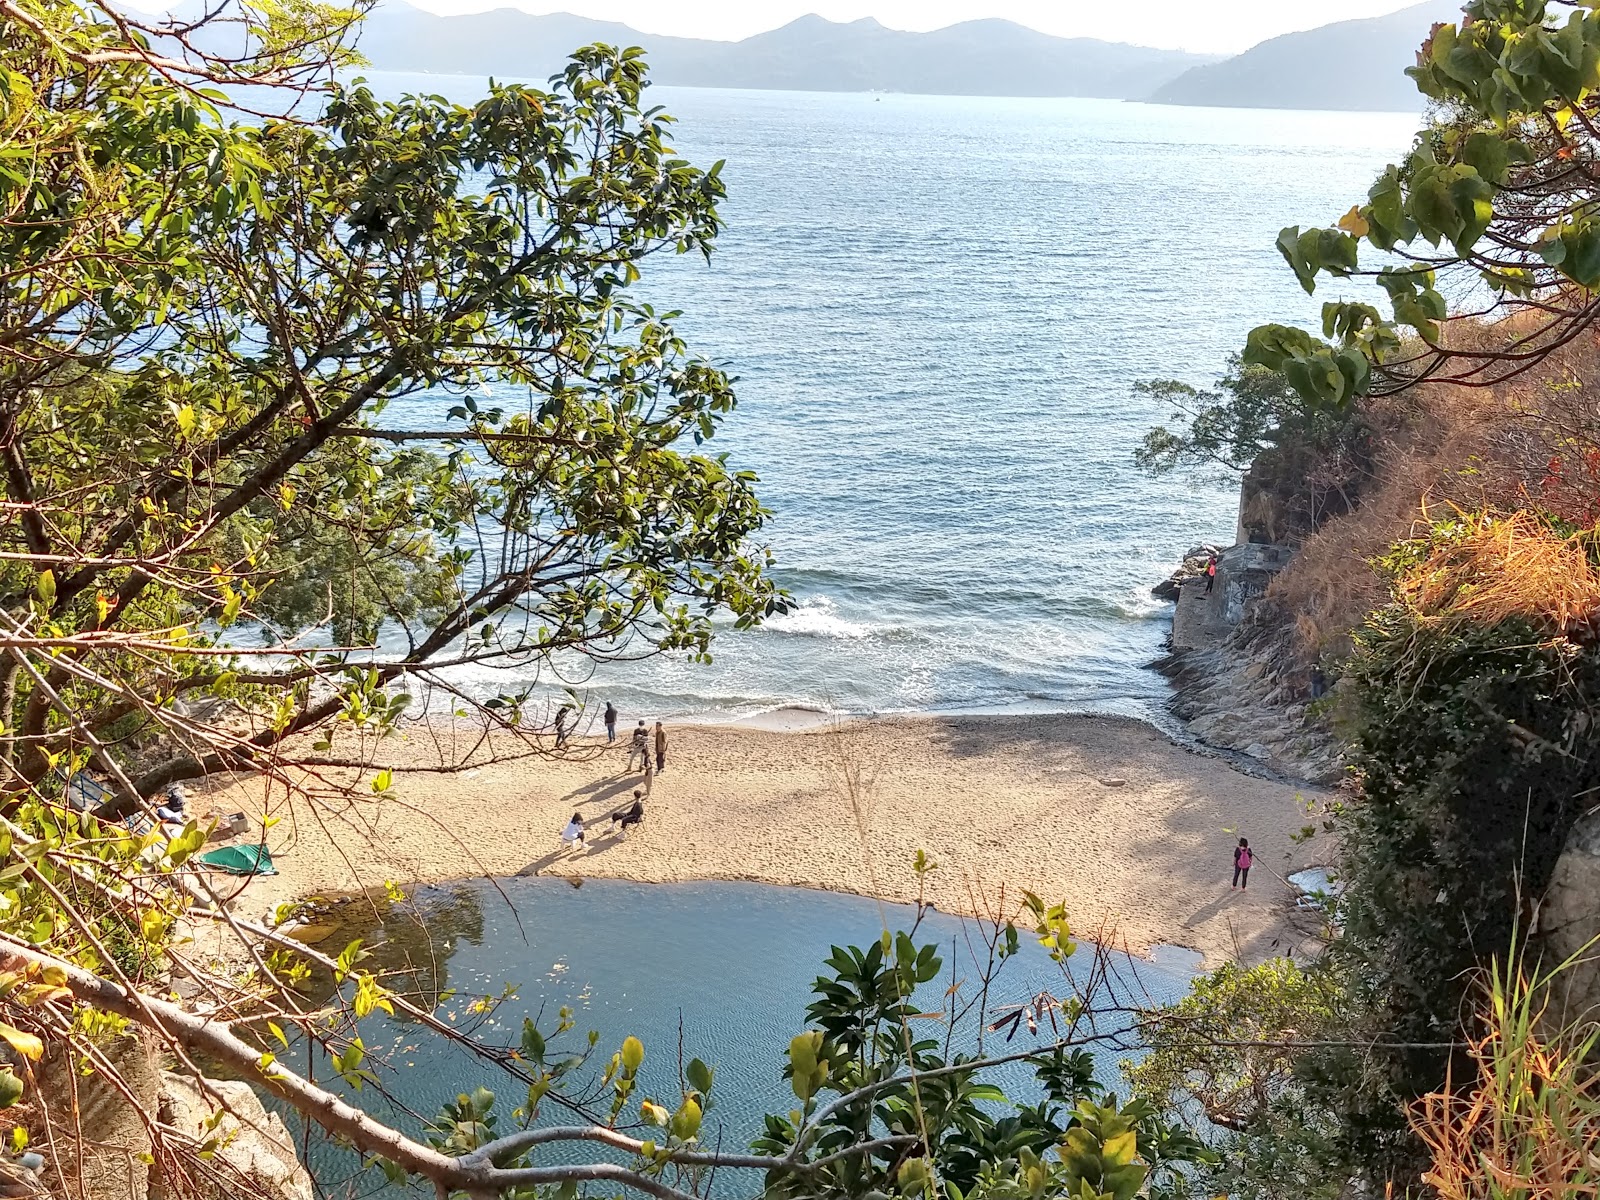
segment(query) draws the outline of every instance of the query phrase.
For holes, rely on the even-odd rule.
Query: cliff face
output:
[[[1336,744],[1324,722],[1309,709],[1311,678],[1290,644],[1291,624],[1264,599],[1271,581],[1292,559],[1293,547],[1245,541],[1220,553],[1216,580],[1208,591],[1204,575],[1188,578],[1179,585],[1171,637],[1172,655],[1161,664],[1176,686],[1172,711],[1187,722],[1190,733],[1206,745],[1246,755],[1280,774],[1322,784],[1334,783],[1344,773]]]
[[[1176,685],[1172,708],[1201,743],[1249,756],[1279,773],[1321,784],[1336,783],[1346,775],[1344,750],[1312,695],[1311,672],[1295,630],[1296,614],[1268,592],[1275,577],[1295,559],[1295,547],[1245,541],[1275,516],[1260,512],[1261,495],[1246,488],[1241,504],[1241,543],[1219,553],[1217,579],[1208,592],[1203,575],[1177,578],[1156,591],[1176,598],[1169,658],[1162,665]],[[1548,964],[1578,956],[1600,938],[1600,808],[1594,808],[1573,825],[1543,896],[1525,901],[1523,929],[1542,947]],[[1594,1020],[1600,1012],[1600,959],[1591,952],[1559,979],[1561,1010],[1567,1017]]]

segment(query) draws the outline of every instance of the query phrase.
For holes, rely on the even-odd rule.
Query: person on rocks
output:
[[[1248,876],[1253,860],[1253,855],[1246,838],[1241,837],[1234,851],[1233,890],[1247,890]]]
[[[1310,689],[1310,697],[1314,700],[1322,698],[1327,692],[1327,681],[1319,662],[1312,666],[1309,679]]]
[[[604,722],[608,744],[615,742],[618,712],[614,704],[608,701],[605,707]]]
[[[1217,572],[1218,560],[1215,553],[1209,553],[1205,569],[1206,584],[1205,589],[1205,594],[1210,595],[1213,589]]]
[[[654,727],[655,767],[657,775],[664,772],[667,748],[667,736],[662,722],[657,720]]]
[[[650,762],[649,747],[649,732],[644,720],[640,719],[632,734],[626,771],[631,771],[636,757],[646,764]]]

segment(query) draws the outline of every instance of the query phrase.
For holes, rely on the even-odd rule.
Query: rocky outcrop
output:
[[[1600,812],[1589,812],[1573,826],[1534,921],[1533,930],[1543,944],[1549,962],[1561,962],[1584,951],[1583,958],[1555,982],[1565,1019],[1593,1021],[1600,1017],[1600,963],[1594,955],[1594,941],[1600,937]]]
[[[43,1182],[52,1195],[97,1200],[148,1200],[150,1139],[147,1123],[126,1099],[123,1090],[101,1073],[82,1074],[62,1042],[51,1040],[34,1073],[38,1094],[28,1102],[42,1105],[46,1119],[27,1121],[26,1113],[7,1113],[29,1123],[33,1148],[44,1156]],[[109,1041],[102,1049],[106,1062],[114,1068],[127,1091],[139,1099],[141,1107],[153,1112],[160,1085],[159,1057],[149,1037],[131,1034]]]
[[[201,1182],[205,1190],[220,1200],[245,1192],[285,1200],[315,1200],[315,1190],[310,1176],[299,1161],[289,1132],[279,1115],[267,1112],[253,1090],[243,1082],[207,1080],[208,1096],[193,1079],[170,1072],[162,1072],[160,1103],[161,1122],[202,1143],[211,1142],[215,1144],[214,1170]],[[150,1200],[167,1200],[173,1191],[157,1173],[151,1180]],[[207,1126],[219,1108],[225,1115],[213,1128]]]
[[[1171,576],[1151,589],[1151,594],[1158,599],[1175,602],[1180,598],[1183,585],[1191,579],[1204,578],[1206,565],[1212,556],[1221,556],[1223,547],[1206,544],[1191,549]]]
[[[1288,546],[1244,542],[1220,553],[1216,581],[1208,591],[1203,574],[1184,580],[1179,588],[1171,638],[1172,654],[1159,664],[1175,683],[1172,709],[1198,741],[1219,749],[1243,754],[1277,773],[1321,784],[1335,783],[1344,773],[1337,745],[1321,716],[1310,705],[1311,678],[1292,645],[1292,630],[1263,600],[1272,578],[1288,564],[1293,552]]]
[[[38,1095],[6,1113],[12,1121],[26,1120],[34,1135],[33,1147],[44,1157],[39,1177],[45,1195],[93,1200],[167,1200],[175,1195],[206,1195],[222,1200],[241,1195],[263,1196],[278,1200],[316,1200],[312,1180],[296,1156],[293,1140],[280,1117],[267,1111],[250,1087],[242,1082],[206,1080],[207,1095],[192,1079],[161,1069],[161,1050],[146,1035],[129,1035],[103,1045],[102,1052],[120,1077],[120,1087],[99,1073],[81,1074],[61,1043],[50,1043],[44,1060],[34,1069]],[[162,1156],[153,1154],[148,1117],[152,1115],[177,1138],[178,1168],[189,1172],[182,1188],[163,1174]],[[43,1106],[47,1120],[31,1120],[35,1106]],[[206,1127],[219,1108],[224,1114],[214,1127]],[[10,1195],[4,1177],[0,1174],[0,1194]]]
[[[1181,588],[1173,620],[1172,647],[1178,651],[1211,649],[1230,639],[1243,623],[1253,603],[1264,594],[1273,577],[1290,561],[1292,550],[1284,546],[1247,543],[1226,549],[1219,556],[1214,584],[1209,589],[1204,575],[1185,581]]]

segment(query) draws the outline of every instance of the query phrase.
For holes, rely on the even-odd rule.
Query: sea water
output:
[[[601,1035],[591,1060],[596,1075],[629,1035],[647,1047],[638,1096],[675,1101],[680,1063],[698,1056],[717,1072],[702,1142],[741,1152],[761,1130],[763,1113],[787,1113],[796,1103],[782,1072],[789,1040],[804,1029],[811,988],[833,946],[870,946],[886,930],[912,930],[916,910],[854,896],[741,883],[640,884],[622,881],[517,878],[420,888],[402,905],[344,906],[350,922],[321,946],[335,953],[359,935],[374,955],[366,964],[462,1031],[489,1045],[517,1047],[525,1017],[549,1035],[563,1006],[572,1011],[573,1032],[550,1041],[551,1062],[584,1048],[590,1029]],[[496,1093],[501,1130],[527,1094],[524,1086],[442,1037],[377,1011],[360,1026],[377,1086],[364,1089],[361,1102],[415,1135],[448,1099],[482,1086]],[[1171,1002],[1184,992],[1198,956],[1175,950],[1155,962],[1112,952],[1102,973],[1092,972],[1087,944],[1061,969],[1027,936],[992,984],[986,1012],[989,1023],[1046,993],[1063,1000],[1092,976],[1102,977],[1099,1005],[1133,1007]],[[955,983],[959,1004],[976,1001],[987,955],[978,924],[929,911],[916,929],[916,942],[938,945],[944,970],[917,993],[918,1006],[936,1015],[948,1005],[946,991]],[[365,1193],[383,1181],[344,1151],[314,1138],[309,1165],[329,1194]],[[1061,1032],[1042,1014],[1036,1033],[1022,1025],[987,1034],[986,1055],[1006,1054],[1050,1044]],[[1119,1067],[1126,1042],[1093,1043],[1102,1080],[1122,1090]],[[1024,1102],[1035,1097],[1029,1068],[1014,1063],[993,1077]],[[760,1189],[759,1179],[728,1172],[721,1195],[751,1195]],[[1127,1027],[1127,1012],[1107,1012],[1078,1031],[1107,1033]],[[944,1040],[949,1021],[933,1014],[917,1020],[916,1036]],[[976,1014],[958,1022],[954,1049],[975,1051]],[[486,1014],[474,1002],[503,995],[509,983],[517,993]],[[545,1123],[563,1123],[565,1114],[551,1104]],[[303,1047],[297,1042],[289,1060],[303,1069]]]
[[[697,256],[651,262],[641,290],[658,307],[683,310],[679,326],[694,347],[738,376],[739,409],[711,446],[760,474],[779,580],[797,606],[753,633],[723,632],[710,667],[672,658],[607,667],[581,680],[593,694],[642,715],[740,716],[790,706],[857,712],[1022,708],[1151,714],[1167,685],[1146,665],[1159,654],[1169,610],[1149,593],[1192,545],[1233,540],[1238,493],[1226,477],[1146,477],[1132,463],[1143,433],[1170,415],[1132,390],[1141,378],[1211,382],[1254,325],[1270,320],[1314,324],[1338,287],[1305,296],[1273,246],[1281,226],[1327,224],[1363,197],[1380,167],[1407,149],[1415,115],[1200,109],[1081,99],[952,98],[654,88],[650,98],[678,117],[674,146],[700,166],[726,159],[726,227],[709,266]],[[482,93],[481,79],[375,73],[378,92],[434,91],[465,102]],[[387,419],[435,426],[446,400],[424,396],[391,408]],[[516,682],[487,669],[466,684],[488,695]]]

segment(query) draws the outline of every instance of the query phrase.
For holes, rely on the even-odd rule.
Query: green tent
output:
[[[245,876],[269,876],[277,874],[270,855],[264,845],[237,845],[218,848],[198,856],[198,862],[232,875]]]

